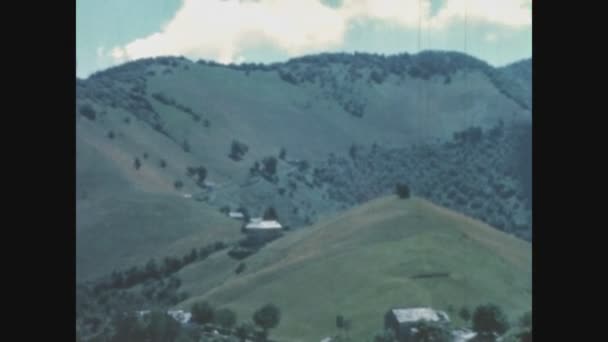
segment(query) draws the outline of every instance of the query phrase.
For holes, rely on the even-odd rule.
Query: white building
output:
[[[283,227],[279,222],[275,220],[264,220],[261,218],[252,218],[249,223],[244,228],[249,231],[280,231]]]
[[[398,308],[389,310],[385,316],[385,328],[393,330],[397,338],[401,341],[408,341],[412,340],[417,331],[416,324],[421,321],[428,321],[440,323],[447,323],[450,321],[448,315],[444,312],[435,310],[428,308],[421,307],[419,308],[408,308],[400,309]]]
[[[391,309],[392,313],[395,317],[399,323],[412,322],[416,322],[421,320],[434,321],[440,321],[442,320],[449,321],[448,315],[443,312],[434,310],[430,308],[409,308],[405,309]]]

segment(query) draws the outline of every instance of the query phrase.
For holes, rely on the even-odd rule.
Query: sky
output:
[[[76,29],[77,77],[84,78],[95,72],[127,61],[156,56],[184,56],[192,60],[204,59],[225,63],[263,63],[278,62],[299,56],[324,52],[366,52],[386,54],[413,53],[423,50],[445,50],[465,52],[496,66],[500,66],[532,56],[532,0],[128,0],[77,0]]]

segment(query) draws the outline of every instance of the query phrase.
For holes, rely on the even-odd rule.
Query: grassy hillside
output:
[[[357,340],[368,340],[383,324],[383,315],[388,308],[395,306],[430,306],[448,311],[466,306],[470,308],[482,303],[493,302],[502,306],[512,320],[531,308],[531,245],[479,222],[419,198],[403,200],[390,196],[375,200],[331,218],[324,219],[308,229],[295,231],[269,245],[256,254],[244,260],[248,268],[237,276],[233,271],[236,264],[223,253],[198,265],[185,268],[178,273],[183,282],[183,289],[193,296],[177,306],[184,309],[201,299],[236,310],[243,320],[250,316],[255,309],[268,302],[277,304],[283,311],[280,327],[272,332],[272,337],[282,341],[317,341],[324,337],[335,333],[335,315],[342,314],[353,320],[352,336]],[[457,325],[462,323],[454,312],[450,315]],[[439,277],[424,277],[435,273],[445,273]],[[214,281],[205,280],[212,274],[216,274]]]
[[[82,125],[77,132],[77,189],[76,244],[77,280],[85,280],[108,274],[116,269],[125,269],[131,266],[144,264],[152,258],[160,259],[166,256],[180,255],[191,249],[217,241],[230,241],[239,236],[239,224],[221,214],[214,208],[185,197],[186,191],[177,191],[169,179],[159,176],[158,157],[152,153],[144,160],[141,151],[126,151],[113,145],[107,137],[86,131],[88,127]],[[138,153],[142,164],[138,170],[134,169],[132,157],[127,152]],[[162,170],[177,173],[171,165]]]
[[[532,94],[532,59],[531,58],[527,59],[524,59],[510,64],[499,69],[501,72],[512,79],[516,83],[519,85],[522,90],[522,94],[527,100],[527,102],[531,104]]]
[[[84,227],[77,231],[76,249],[77,263],[77,279],[82,280],[108,274],[115,269],[124,269],[134,265],[142,265],[152,258],[161,259],[167,256],[180,256],[191,250],[216,241],[233,241],[240,236],[240,226],[236,221],[226,218],[215,210],[195,202],[174,196],[122,192],[120,197],[106,199],[95,203],[95,216],[81,209],[77,213],[79,226]]]
[[[77,139],[79,167],[77,173],[78,206],[82,216],[99,216],[93,198],[118,197],[123,189],[168,195],[198,194],[212,208],[245,206],[255,216],[270,205],[276,207],[283,221],[294,227],[308,225],[322,215],[328,215],[361,202],[340,201],[327,194],[327,190],[313,185],[314,169],[325,168],[329,156],[347,157],[352,144],[369,147],[374,144],[389,149],[402,149],[417,145],[428,145],[434,148],[452,140],[454,135],[473,126],[488,131],[500,123],[530,125],[529,88],[525,88],[525,79],[511,77],[510,69],[496,69],[469,56],[451,52],[424,52],[416,55],[325,54],[309,56],[271,65],[235,65],[225,66],[203,61],[193,62],[183,58],[166,57],[140,60],[109,69],[77,82]],[[278,161],[276,181],[250,174],[251,167],[268,157],[277,157],[284,147],[287,157]],[[206,183],[217,185],[212,191],[186,174],[191,167],[204,167],[207,171]],[[494,174],[505,173],[497,165],[513,166],[513,158],[497,153],[498,162],[486,166]],[[246,145],[247,151],[239,161],[228,158],[234,139]],[[525,207],[526,198],[503,207],[501,198],[491,192],[500,212],[509,212],[513,206]],[[531,223],[527,218],[523,225],[507,220],[497,228],[513,231],[525,225],[528,237]],[[415,177],[409,183],[415,189],[427,187]],[[409,154],[413,164],[423,163],[425,157]],[[451,162],[441,162],[444,169],[462,167]],[[470,204],[476,199],[464,191],[464,200]],[[301,161],[307,162],[310,168],[299,171]],[[383,178],[382,173],[376,171],[369,179]],[[475,211],[464,211],[480,219],[484,218]],[[485,190],[473,183],[474,193]],[[390,191],[391,186],[373,195]],[[449,206],[461,211],[461,206]]]

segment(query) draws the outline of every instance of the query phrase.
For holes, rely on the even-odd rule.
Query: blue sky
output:
[[[359,51],[389,54],[403,52],[414,53],[422,49],[464,51],[466,30],[466,52],[496,66],[531,57],[532,44],[531,21],[531,0],[128,0],[77,0],[76,36],[77,42],[77,75],[84,78],[96,71],[130,60],[146,57],[169,55],[182,55],[192,60],[205,59],[226,63],[282,61],[295,56],[330,51]],[[420,47],[418,39],[419,31],[421,35]]]

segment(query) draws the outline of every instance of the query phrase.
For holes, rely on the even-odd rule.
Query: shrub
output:
[[[275,175],[276,174],[277,166],[277,159],[274,157],[268,157],[263,160],[263,170],[266,175],[271,176]]]
[[[235,312],[229,309],[223,308],[218,310],[217,310],[214,315],[214,322],[227,329],[231,328],[235,325],[236,321],[236,316]]]
[[[195,176],[197,177],[196,182],[196,183],[200,185],[204,184],[204,180],[206,179],[207,173],[207,169],[203,166],[199,166],[201,167],[187,167],[187,175],[190,177]]]
[[[178,180],[174,182],[174,186],[176,189],[180,189],[184,186],[183,185],[182,181]]]
[[[268,330],[274,328],[279,324],[281,315],[280,311],[278,307],[272,304],[267,304],[259,309],[254,313],[253,318],[255,324],[262,328],[264,332],[264,335],[267,335]]]
[[[417,330],[414,335],[414,340],[421,342],[451,342],[451,335],[449,331],[443,325],[433,322],[423,320],[416,324],[416,328]]]
[[[477,307],[472,317],[473,325],[473,330],[478,333],[484,335],[495,333],[501,335],[508,330],[509,324],[506,316],[498,306],[493,304],[485,304]]]
[[[336,327],[339,329],[343,329],[344,327],[344,323],[345,321],[344,316],[340,315],[337,315],[336,318]]]
[[[296,78],[293,74],[286,72],[280,69],[279,70],[279,75],[282,80],[291,84],[296,85],[297,85],[298,82]]]
[[[263,219],[266,220],[277,220],[278,218],[278,216],[276,210],[275,211],[274,207],[268,207],[264,213],[263,215]]]
[[[109,131],[107,135],[108,138],[110,139],[114,139],[115,135],[113,131]]]
[[[186,140],[184,140],[182,144],[182,149],[187,153],[191,152],[190,151],[190,145],[188,141]]]
[[[134,166],[136,170],[139,170],[140,166],[141,168],[141,163],[139,159],[140,158],[135,158],[134,162]]]
[[[237,328],[236,329],[236,336],[242,340],[243,341],[249,338],[255,331],[255,327],[253,323],[249,322],[244,322],[240,324],[239,324]]]
[[[246,268],[246,264],[244,263],[240,263],[237,268],[236,267],[235,273],[238,274],[242,273]]]
[[[160,166],[161,168],[165,168],[167,164],[165,160],[163,159],[161,159],[160,162]]]
[[[470,310],[466,307],[463,307],[459,312],[459,316],[466,322],[468,322],[471,318],[471,314]]]
[[[96,119],[96,113],[92,106],[88,104],[83,104],[85,105],[81,105],[79,109],[80,114],[84,116],[90,120],[93,121]]]
[[[356,159],[357,155],[357,149],[356,145],[352,144],[349,149],[349,155],[351,159]]]
[[[215,310],[208,302],[204,301],[202,302],[196,303],[191,307],[192,321],[199,324],[205,324],[210,323],[214,321]]]
[[[285,160],[286,155],[286,151],[285,148],[281,148],[280,152],[279,153],[279,159],[284,160]]]
[[[305,172],[310,166],[308,161],[304,160],[303,160],[298,163],[298,170],[301,172]]]
[[[395,191],[398,196],[403,199],[405,198],[409,198],[410,196],[410,191],[409,187],[405,184],[401,183],[399,183],[396,185],[396,189]]]
[[[257,161],[255,161],[255,162],[251,168],[249,170],[250,176],[254,176],[254,175],[258,174],[258,173],[260,169],[260,163]]]
[[[384,79],[384,75],[381,73],[375,70],[371,72],[370,76],[371,80],[375,82],[376,84],[380,84],[383,83]]]
[[[159,272],[159,268],[157,264],[155,259],[150,259],[152,260],[149,260],[145,267],[145,272],[148,277],[157,277],[160,275]]]
[[[238,161],[242,159],[244,155],[248,152],[249,147],[244,143],[237,140],[233,140],[231,144],[231,150],[230,148],[229,158],[230,158],[235,161]]]
[[[257,252],[257,249],[253,248],[239,247],[238,247],[231,249],[228,253],[228,255],[234,259],[239,260],[245,259],[247,257]]]

